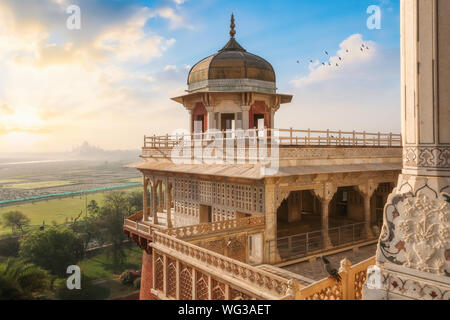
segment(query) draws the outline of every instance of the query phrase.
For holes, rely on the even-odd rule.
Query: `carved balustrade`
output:
[[[211,223],[207,223],[189,226],[186,226],[164,230],[163,232],[171,236],[179,238],[186,238],[209,235],[222,232],[239,230],[245,228],[251,228],[264,227],[265,221],[265,215],[256,215],[254,216],[245,218],[229,220],[225,220]]]
[[[163,233],[155,232],[151,245],[153,252],[153,293],[162,299],[203,300],[236,300],[266,299],[270,300],[287,299],[293,299],[295,292],[294,288],[299,286],[294,281],[283,278],[271,273],[194,245]]]
[[[336,280],[330,278],[326,278],[301,289],[297,292],[296,297],[297,300],[362,300],[362,288],[366,280],[368,267],[375,264],[375,256],[353,266],[351,264],[347,259],[341,260],[341,267],[339,270],[342,280],[339,284]]]
[[[124,220],[124,227],[130,231],[133,231],[150,237],[154,231],[159,231],[178,238],[187,238],[211,235],[217,233],[229,231],[238,231],[244,229],[263,228],[265,223],[265,215],[258,215],[240,219],[226,220],[215,222],[167,229],[167,228],[147,222],[142,222],[142,211],[131,216]]]

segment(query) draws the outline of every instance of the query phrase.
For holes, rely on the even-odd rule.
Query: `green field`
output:
[[[0,184],[3,184],[14,183],[23,182],[27,180],[19,179],[6,179],[4,180],[0,180]]]
[[[4,207],[0,207],[0,216],[9,211],[13,211],[17,210],[22,212],[28,216],[31,220],[30,225],[41,226],[44,220],[46,225],[50,225],[54,221],[57,223],[64,223],[67,219],[76,218],[81,211],[85,214],[86,202],[86,196],[73,196],[75,197],[49,200]],[[106,192],[101,193],[87,194],[87,200],[88,204],[92,200],[96,200],[100,207],[102,205]],[[11,229],[2,227],[0,224],[0,237],[8,235],[11,233]],[[142,187],[137,187],[135,188],[127,189],[126,192],[137,191],[141,191]]]
[[[75,182],[63,180],[56,180],[52,181],[44,181],[34,182],[18,183],[4,186],[4,188],[24,189],[28,190],[35,189],[47,188],[71,185],[75,184]]]

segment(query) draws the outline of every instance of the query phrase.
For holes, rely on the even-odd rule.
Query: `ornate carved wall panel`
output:
[[[196,291],[195,289],[196,295],[196,300],[208,300],[209,284],[208,275],[207,277],[204,273],[197,271],[196,272]]]
[[[448,179],[428,179],[414,176],[410,177],[402,175],[399,179],[399,185],[389,197],[384,211],[384,223],[377,254],[377,262],[389,262],[401,266],[441,276],[450,276],[450,206]]]
[[[180,300],[192,300],[192,291],[193,293],[192,286],[192,268],[186,265],[182,264],[180,264],[180,276],[179,274],[180,280],[179,278],[180,286]]]
[[[450,166],[450,147],[446,146],[432,147],[415,146],[413,147],[405,147],[404,151],[404,155],[403,162],[405,167],[418,167],[425,168],[448,169]]]
[[[175,214],[179,214],[197,219],[199,216],[199,208],[200,204],[212,206],[212,218],[213,222],[218,221],[236,219],[236,211],[252,214],[264,214],[264,187],[234,183],[208,181],[196,179],[182,178],[174,178],[174,192]]]
[[[220,282],[215,279],[212,279],[212,300],[226,300],[225,285],[225,284]]]
[[[163,258],[160,254],[155,254],[154,258],[155,260],[155,269],[154,274],[155,280],[155,289],[158,290],[163,291],[164,277],[164,267]]]
[[[176,262],[174,259],[168,258],[167,261],[167,296],[172,298],[176,298],[176,280],[177,276],[176,267]]]

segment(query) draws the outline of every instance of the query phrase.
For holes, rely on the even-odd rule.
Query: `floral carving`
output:
[[[414,269],[443,276],[449,276],[450,266],[445,252],[449,249],[450,231],[449,217],[450,213],[450,206],[444,194],[439,194],[436,188],[429,187],[426,181],[415,185],[417,190],[408,192],[397,190],[391,195],[385,208],[385,220],[378,250],[378,261],[388,261],[395,264]]]

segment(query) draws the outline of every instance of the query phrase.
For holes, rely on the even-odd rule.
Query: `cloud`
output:
[[[332,80],[333,79],[361,76],[366,70],[363,68],[370,65],[376,58],[378,54],[376,44],[371,41],[364,41],[361,34],[354,34],[349,37],[340,44],[340,48],[335,55],[330,57],[327,61],[321,62],[317,60],[310,64],[309,68],[310,72],[307,76],[293,80],[294,85],[299,88],[313,84]],[[370,49],[363,48],[361,51],[362,45],[366,46]]]
[[[52,27],[47,20],[30,16],[24,17],[14,1],[7,5],[0,5],[0,98],[0,151],[64,151],[68,146],[75,145],[87,140],[106,149],[128,148],[140,147],[143,134],[157,133],[150,124],[158,123],[159,129],[169,131],[173,125],[185,126],[185,110],[169,99],[174,92],[178,93],[185,82],[186,72],[175,67],[163,72],[157,72],[159,65],[153,63],[175,44],[176,39],[163,37],[148,29],[147,22],[158,17],[180,23],[170,11],[158,11],[158,8],[135,7],[124,21],[122,17],[92,32],[89,28],[81,30],[82,37],[76,38],[70,33],[59,32],[58,27]],[[42,0],[43,6],[55,10],[64,2],[56,3],[52,0]],[[172,116],[170,123],[165,118],[169,112]],[[42,17],[51,15],[46,11]],[[36,5],[36,10],[43,9]]]
[[[325,66],[319,61],[315,61],[310,67],[308,74],[297,77],[291,81],[288,91],[294,94],[293,102],[289,105],[283,105],[276,115],[276,127],[309,128],[313,129],[356,130],[396,132],[400,132],[400,59],[398,51],[381,47],[375,42],[366,40],[359,34],[354,34],[343,40],[334,54],[329,51],[330,57]],[[368,46],[369,50],[360,50],[362,44]],[[335,67],[337,62],[340,67]]]
[[[0,116],[3,115],[10,115],[14,113],[13,109],[6,104],[2,104],[4,105],[0,105]]]
[[[173,29],[181,28],[185,28],[192,29],[193,27],[185,21],[185,19],[174,11],[172,8],[168,7],[164,7],[157,10],[156,9],[156,14],[161,17],[164,18],[169,19],[170,23],[170,27]],[[179,3],[177,4],[182,4],[184,1]]]
[[[166,71],[172,70],[176,70],[178,68],[174,65],[168,65],[163,69]]]
[[[148,36],[143,29],[148,19],[154,17],[154,13],[147,8],[143,8],[136,13],[125,25],[118,26],[100,35],[95,42],[95,47],[100,48],[107,51],[120,61],[139,60],[145,63],[149,62],[152,58],[161,56],[164,51],[175,43],[175,39],[165,39],[159,36]]]

